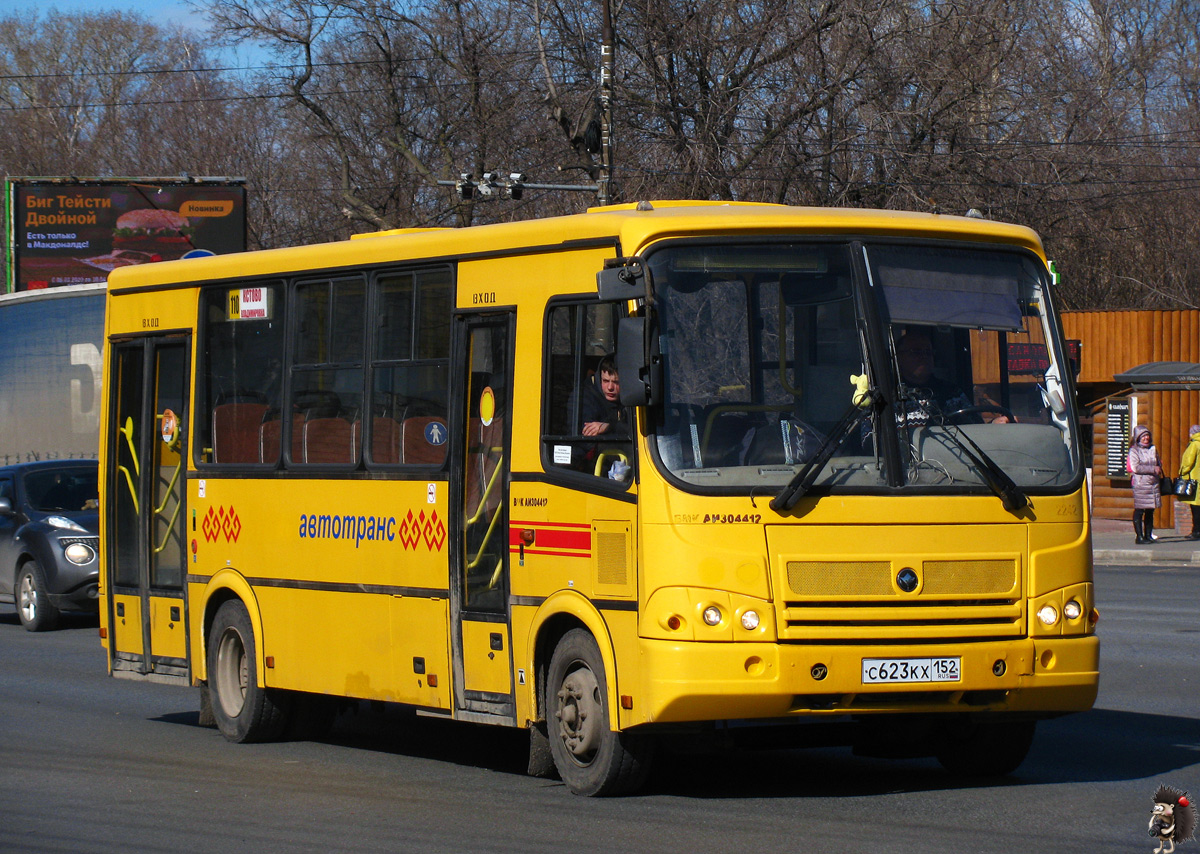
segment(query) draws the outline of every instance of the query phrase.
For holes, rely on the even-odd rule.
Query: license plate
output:
[[[934,683],[957,682],[961,680],[960,657],[936,657],[930,658],[878,659],[862,659],[862,684],[923,683]]]

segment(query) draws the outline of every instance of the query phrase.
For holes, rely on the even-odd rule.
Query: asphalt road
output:
[[[1161,782],[1183,787],[1200,798],[1200,658],[1200,568],[1103,567],[1097,570],[1103,667],[1100,699],[1094,711],[1041,724],[1030,757],[1013,778],[972,786],[953,780],[932,760],[880,760],[853,756],[847,749],[753,751],[691,754],[661,763],[646,794],[617,800],[572,797],[559,783],[524,776],[524,739],[520,733],[413,718],[391,708],[360,707],[357,714],[341,717],[329,740],[237,746],[197,723],[195,690],[114,680],[106,676],[94,620],[72,620],[63,631],[39,635],[23,632],[9,606],[0,609],[0,852],[546,851],[679,852],[779,851],[904,852],[1153,851],[1146,829],[1153,790]]]

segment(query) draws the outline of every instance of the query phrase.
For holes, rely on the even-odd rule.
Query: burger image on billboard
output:
[[[163,260],[177,259],[193,248],[192,237],[194,230],[188,218],[174,211],[154,208],[144,208],[129,211],[119,216],[115,224],[113,244],[114,249],[135,250],[159,255]]]

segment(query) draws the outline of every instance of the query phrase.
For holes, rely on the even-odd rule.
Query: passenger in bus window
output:
[[[602,435],[611,439],[624,439],[629,437],[628,414],[619,399],[620,385],[619,376],[612,356],[605,356],[601,360],[591,381],[585,383],[582,401],[582,434],[589,437]]]

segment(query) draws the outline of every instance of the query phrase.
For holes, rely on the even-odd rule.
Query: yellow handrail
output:
[[[156,555],[164,551],[170,538],[182,506],[182,502],[177,502],[175,510],[169,523],[163,540],[161,544],[154,549]]]
[[[495,467],[474,514],[465,524],[466,528],[480,521],[487,507],[489,498],[500,479],[504,468],[504,458],[502,454],[497,459]],[[488,547],[501,515],[499,508],[492,514],[487,530],[473,559],[467,563],[466,568],[468,572],[475,570],[488,552]],[[488,584],[488,589],[493,589],[502,573],[504,564],[501,556]],[[492,447],[491,452],[500,452],[502,448]]]
[[[127,417],[126,422],[124,427],[119,428],[118,432],[125,436],[130,452],[136,474],[140,475],[140,465],[133,439],[133,435],[134,427],[132,417]]]
[[[600,477],[603,470],[603,465],[606,460],[610,458],[617,458],[628,466],[629,462],[629,458],[625,453],[618,450],[607,449],[602,451],[598,454],[594,468],[594,476]]]
[[[118,469],[125,477],[131,496],[135,512],[136,513],[140,512],[139,508],[139,504],[133,480],[128,469],[126,467],[118,465]]]
[[[168,486],[162,504],[156,508],[153,515],[157,516],[162,514],[168,502],[175,495],[174,491],[183,467],[183,460],[181,456]],[[162,543],[153,549],[158,555],[165,549],[170,538],[181,509],[183,505],[182,501],[177,500],[175,508],[167,527]]]
[[[128,445],[135,472],[140,476],[140,466],[133,438],[133,421],[131,417],[127,417],[124,427],[118,428],[118,432],[124,436]],[[136,514],[140,512],[136,488],[129,470],[124,466],[118,464],[118,469],[125,477]]]
[[[502,472],[504,459],[501,455],[497,460],[496,467],[495,467],[475,512],[473,516],[466,521],[465,526],[468,527],[479,521],[493,489],[498,481],[498,476]],[[493,447],[492,451],[501,450]]]
[[[476,568],[483,557],[496,525],[501,515],[497,510],[492,516],[490,523],[474,559],[467,564],[467,569],[472,570]]]

